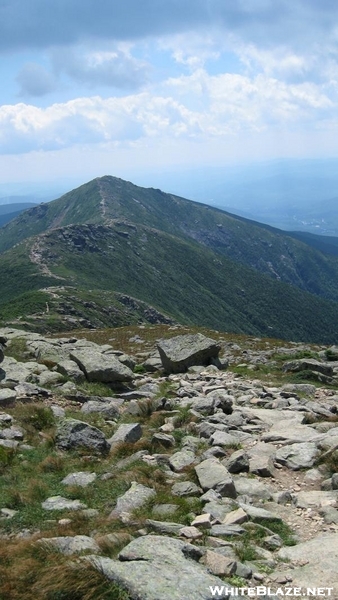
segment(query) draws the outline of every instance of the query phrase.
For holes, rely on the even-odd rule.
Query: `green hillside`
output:
[[[57,286],[71,288],[74,303],[84,295],[95,292],[99,296],[107,292],[118,292],[142,301],[183,324],[195,324],[221,330],[255,335],[332,343],[337,340],[338,322],[337,304],[313,296],[289,285],[281,283],[218,255],[197,243],[140,225],[117,224],[109,226],[87,224],[60,228],[24,242],[0,256],[0,274],[5,292],[0,305],[0,314],[8,320],[12,306],[16,306],[14,317],[18,317],[17,297],[26,293],[26,300],[30,299],[30,312],[34,312],[34,293],[41,294],[41,289]],[[38,295],[35,309],[41,313],[41,305],[47,299]],[[50,328],[52,313],[43,315]],[[27,316],[24,302],[21,302],[22,316]],[[104,309],[102,305],[97,308],[98,313]]]
[[[40,205],[22,214],[16,219],[0,229],[0,251],[6,250],[27,237],[69,225],[89,223],[107,225],[119,221],[126,221],[147,226],[169,233],[186,240],[191,239],[219,254],[266,275],[273,279],[289,283],[301,289],[325,298],[338,301],[338,257],[322,252],[323,248],[320,244],[316,248],[313,240],[306,240],[295,239],[284,232],[222,211],[211,207],[184,199],[152,188],[146,189],[114,177],[106,176],[92,181],[66,194],[59,199],[49,203]]]

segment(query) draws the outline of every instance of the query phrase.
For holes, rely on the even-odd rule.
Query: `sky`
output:
[[[166,170],[200,169],[284,158],[338,158],[338,0],[168,0],[0,0],[0,183],[57,182],[72,180],[83,183],[95,177],[110,174],[133,180]]]

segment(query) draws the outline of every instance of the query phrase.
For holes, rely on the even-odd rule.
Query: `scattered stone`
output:
[[[195,470],[201,486],[204,491],[211,489],[214,489],[224,497],[236,498],[237,495],[233,479],[231,475],[224,465],[216,458],[212,458],[204,461],[195,467]]]
[[[274,461],[276,449],[272,444],[262,442],[258,442],[257,444],[248,450],[248,452],[250,459],[249,464],[249,468],[250,472],[256,475],[263,477],[273,477],[275,474]]]
[[[87,508],[85,504],[84,504],[78,500],[72,500],[65,498],[61,496],[54,496],[46,499],[42,504],[42,508],[49,511],[56,510],[72,510],[76,511]]]
[[[95,427],[91,426],[84,422],[75,419],[67,418],[59,422],[56,434],[56,447],[62,450],[69,450],[79,448],[85,448],[98,453],[107,454],[110,449],[110,444],[106,439],[103,433]]]
[[[156,496],[156,492],[153,489],[138,483],[134,481],[128,491],[124,495],[119,497],[117,500],[116,506],[112,512],[110,513],[109,518],[116,518],[120,516],[123,512],[129,513],[134,510],[143,506],[147,501]]]
[[[179,536],[187,538],[193,540],[199,539],[199,538],[203,537],[203,533],[196,527],[192,526],[185,526],[187,527],[182,527],[179,531]]]
[[[176,472],[182,471],[186,467],[193,463],[197,459],[193,451],[183,449],[181,452],[177,452],[170,456],[169,460],[169,464],[172,470]]]
[[[9,388],[2,388],[4,389],[0,389],[0,407],[4,407],[11,406],[14,404],[17,397],[17,393],[13,390]]]
[[[305,491],[303,492],[299,492],[296,496],[296,506],[303,509],[321,507],[335,506],[337,502],[338,498],[338,491]]]
[[[112,446],[122,442],[130,443],[134,443],[138,441],[142,436],[142,429],[139,423],[133,423],[129,424],[124,424],[120,425],[115,433],[107,442]]]
[[[199,515],[195,518],[191,524],[192,526],[203,529],[210,529],[212,525],[212,518],[210,514],[211,513],[205,513],[200,515]]]
[[[155,505],[152,510],[152,514],[156,517],[160,517],[164,518],[165,517],[174,515],[177,511],[179,507],[177,505],[168,503],[169,504],[163,504]]]
[[[272,499],[273,489],[264,483],[257,480],[239,476],[234,481],[236,491],[239,496],[247,496],[255,499],[262,500],[268,500]]]
[[[207,550],[203,557],[202,561],[208,568],[212,574],[222,577],[230,577],[234,575],[236,571],[237,566],[236,561],[230,558],[225,557],[218,553],[210,550]]]
[[[318,446],[313,442],[305,442],[301,443],[297,443],[279,448],[276,452],[275,458],[276,462],[281,464],[292,470],[298,470],[313,467],[315,461],[319,454]]]
[[[45,546],[54,548],[62,554],[65,555],[81,554],[83,552],[100,553],[100,548],[98,544],[91,537],[84,535],[77,535],[72,537],[70,536],[60,537],[44,538],[40,538],[38,541],[39,544],[43,544]]]
[[[81,408],[81,412],[85,414],[96,413],[101,414],[103,418],[108,420],[111,419],[118,419],[120,416],[120,406],[117,402],[109,401],[106,402],[100,401],[91,400],[83,404]]]
[[[173,485],[172,490],[171,490],[173,495],[182,497],[186,497],[197,496],[200,494],[200,488],[194,483],[189,481],[185,482],[178,482]]]
[[[65,485],[74,486],[87,487],[90,483],[94,482],[97,476],[96,473],[82,472],[75,472],[66,476],[61,482],[61,483]]]
[[[236,510],[232,511],[226,515],[222,522],[222,524],[227,525],[239,525],[249,520],[249,518],[247,512],[241,507]]]
[[[175,438],[172,436],[164,433],[158,432],[152,436],[152,442],[155,443],[159,444],[165,448],[171,448],[175,446]]]
[[[249,457],[246,451],[242,450],[238,450],[233,452],[230,458],[226,459],[223,464],[226,466],[230,473],[235,474],[243,472],[249,472]]]

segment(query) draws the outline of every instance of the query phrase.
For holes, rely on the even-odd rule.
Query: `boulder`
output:
[[[304,442],[295,444],[287,445],[277,450],[275,458],[276,462],[292,470],[309,469],[314,465],[315,461],[319,454],[319,450],[314,442]]]
[[[38,543],[50,548],[56,549],[59,552],[64,555],[80,554],[81,552],[88,551],[96,553],[100,553],[100,548],[98,544],[91,537],[84,535],[78,535],[74,536],[69,536],[46,538],[40,538]]]
[[[203,461],[195,467],[195,470],[201,486],[204,491],[211,489],[215,490],[225,497],[236,498],[236,492],[234,483],[231,475],[225,466],[216,458],[210,458]]]
[[[124,424],[120,425],[115,433],[108,441],[111,446],[124,442],[129,443],[134,443],[138,441],[142,436],[142,429],[139,423],[131,423],[129,424]]]
[[[333,375],[333,368],[330,364],[324,363],[318,361],[313,359],[304,358],[297,360],[291,361],[284,363],[283,368],[283,372],[298,372],[308,370],[314,371],[330,377]]]
[[[186,598],[194,598],[194,600],[211,600],[214,596],[211,590],[211,586],[224,586],[223,580],[207,572],[207,568],[184,556],[189,548],[195,547],[181,540],[162,536],[149,535],[133,540],[119,555],[119,560],[114,560],[109,558],[94,556],[89,559],[94,566],[109,579],[118,582],[126,591],[132,599],[163,600],[182,600]]]
[[[105,401],[107,402],[101,401],[91,400],[83,404],[81,411],[85,414],[93,413],[97,413],[101,414],[103,418],[108,420],[115,419],[119,418],[120,414],[120,406],[117,402],[111,401]]]
[[[248,496],[254,499],[261,500],[268,500],[272,499],[273,490],[269,486],[258,480],[240,476],[235,478],[235,486],[237,494],[243,496]]]
[[[110,518],[114,518],[118,517],[123,513],[128,513],[136,509],[141,507],[149,500],[154,497],[155,497],[156,493],[153,489],[135,482],[132,482],[131,486],[127,492],[122,496],[118,497],[116,506],[109,516]]]
[[[168,340],[160,340],[157,346],[164,370],[169,373],[185,372],[190,366],[199,365],[203,366],[211,364],[212,359],[217,358],[220,349],[220,345],[216,341],[206,337],[200,333],[193,335],[184,335],[175,337]]]
[[[284,547],[278,551],[278,557],[283,560],[287,560],[292,563],[290,569],[286,564],[283,573],[292,577],[292,587],[315,588],[331,588],[331,598],[336,597],[335,591],[338,589],[338,573],[337,566],[338,544],[338,537],[336,533],[324,533],[316,536],[312,539],[308,541],[302,542],[292,547]]]
[[[230,577],[234,575],[236,571],[236,562],[232,559],[221,555],[216,552],[209,550],[207,550],[203,558],[203,562],[208,568],[212,574],[222,577]]]
[[[199,496],[200,492],[200,488],[194,483],[189,481],[186,481],[182,482],[178,482],[173,485],[172,490],[171,490],[173,495],[182,497]]]
[[[232,453],[230,457],[226,459],[224,459],[224,463],[230,473],[234,474],[242,472],[249,472],[249,456],[244,450],[240,449]]]
[[[15,402],[17,395],[17,394],[14,390],[7,388],[2,388],[4,389],[0,389],[0,408],[13,405]]]
[[[169,464],[172,470],[176,472],[180,472],[186,467],[194,462],[196,459],[195,453],[189,450],[183,449],[181,451],[177,452],[170,456],[169,460]]]
[[[85,448],[85,449],[104,454],[108,453],[110,449],[110,445],[101,430],[86,423],[75,419],[67,418],[60,421],[57,428],[56,437],[56,447],[62,450],[68,450],[78,448]]]
[[[96,473],[82,472],[74,472],[66,476],[61,482],[62,484],[70,486],[74,486],[87,487],[90,483],[94,482],[97,476]]]
[[[51,511],[54,510],[70,510],[75,511],[86,508],[86,505],[82,503],[78,499],[73,500],[59,496],[54,496],[46,499],[41,505],[43,509]]]
[[[61,374],[79,383],[85,381],[85,376],[83,371],[79,367],[77,363],[72,360],[66,359],[57,363],[57,371]]]
[[[79,350],[75,350],[70,353],[71,360],[75,361],[85,375],[87,380],[91,382],[97,382],[110,383],[122,381],[130,381],[134,378],[134,374],[128,367],[124,365],[113,355],[107,355],[91,348],[82,348]]]
[[[263,442],[259,442],[247,451],[250,459],[249,464],[249,469],[251,473],[258,475],[262,477],[273,477],[275,473],[274,464],[274,457],[276,452],[276,448],[271,444],[265,443]]]

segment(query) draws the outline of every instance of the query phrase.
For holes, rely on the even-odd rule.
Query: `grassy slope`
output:
[[[338,259],[334,256],[326,255],[317,249],[278,230],[229,214],[217,209],[168,194],[154,188],[144,189],[117,178],[107,176],[92,181],[48,204],[41,205],[26,212],[0,230],[0,252],[28,236],[37,234],[54,227],[60,227],[75,223],[108,223],[114,220],[125,220],[155,228],[185,239],[192,239],[222,255],[265,274],[274,279],[279,279],[314,294],[333,300],[338,300]],[[101,206],[102,196],[104,200],[104,212]]]
[[[18,274],[22,274],[18,291],[15,285],[6,285],[7,295],[0,309],[9,310],[8,301],[18,294],[50,285],[70,285],[75,287],[74,295],[81,294],[81,290],[117,290],[142,300],[185,324],[196,324],[226,331],[292,339],[335,343],[338,326],[337,304],[320,299],[245,268],[198,245],[155,230],[139,226],[135,228],[118,226],[110,227],[83,225],[52,231],[44,237],[42,259],[55,274],[64,278],[62,282],[43,275],[29,262],[27,246],[32,242],[26,242],[0,257],[0,278],[4,278],[14,252],[16,257]],[[7,282],[10,275],[10,268],[7,273]]]

